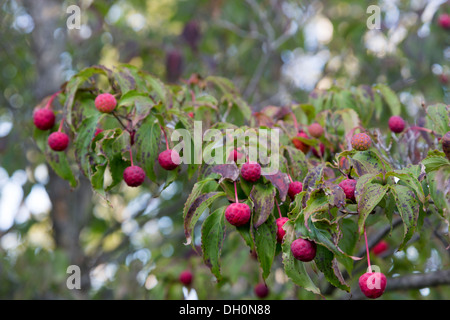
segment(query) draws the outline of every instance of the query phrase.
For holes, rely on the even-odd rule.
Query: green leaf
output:
[[[443,152],[438,152],[440,153],[436,153],[430,154],[424,159],[421,162],[425,167],[426,174],[431,172],[439,169],[443,167],[444,166],[449,166],[450,164],[450,163]]]
[[[450,114],[450,108],[446,105],[442,103],[437,104],[426,107],[427,121],[427,127],[432,129],[434,131],[443,136],[450,130],[450,120],[449,122]]]
[[[249,196],[252,201],[254,205],[253,218],[253,224],[256,229],[265,222],[268,218],[272,212],[274,207],[274,198],[276,194],[276,188],[271,184],[261,184],[259,183],[254,185],[251,191]]]
[[[386,173],[386,177],[390,176],[394,176],[400,179],[400,181],[404,183],[413,189],[416,193],[418,197],[420,202],[425,205],[426,198],[425,200],[425,195],[421,184],[412,174],[412,173],[406,170],[394,170],[396,171]]]
[[[76,134],[74,142],[75,148],[75,157],[79,165],[81,170],[86,177],[90,176],[89,175],[90,161],[90,146],[94,137],[94,134],[98,124],[101,114],[97,112],[97,115],[90,117],[85,119],[78,128]]]
[[[345,291],[350,292],[350,288],[343,278],[342,274],[339,269],[337,261],[334,256],[333,253],[326,248],[318,244],[317,249],[316,256],[314,260],[319,270],[323,273],[325,277],[328,281],[330,283],[334,286]]]
[[[211,271],[219,282],[223,279],[220,270],[220,259],[221,251],[225,235],[225,227],[224,214],[226,207],[221,207],[208,216],[205,220],[202,225],[201,233],[202,233],[201,240],[202,238],[201,244],[203,256],[203,260],[206,265],[211,269]]]
[[[141,165],[145,172],[148,178],[153,181],[157,179],[154,168],[155,163],[158,156],[159,143],[161,135],[161,130],[158,122],[156,122],[153,116],[146,117],[137,130],[135,135],[136,157],[137,162]]]
[[[257,254],[257,258],[263,271],[262,275],[265,280],[270,273],[273,261],[275,256],[277,240],[277,227],[273,215],[270,215],[264,223],[257,227],[253,226],[252,231],[252,236],[254,240],[255,249]]]
[[[396,184],[391,186],[390,187],[395,199],[398,211],[402,219],[404,226],[404,235],[403,240],[399,247],[399,251],[403,249],[406,244],[411,238],[414,233],[416,227],[419,214],[419,204],[417,200],[414,192],[411,188],[401,185]]]
[[[117,82],[120,88],[122,96],[133,90],[136,89],[136,82],[133,76],[129,70],[128,69],[121,66],[114,73],[114,78]]]
[[[291,244],[296,238],[294,230],[294,223],[289,220],[282,226],[286,232],[282,245],[282,260],[284,267],[285,272],[289,279],[299,286],[307,290],[316,294],[320,294],[320,290],[314,283],[311,279],[306,270],[304,263],[294,258],[291,249]]]
[[[366,174],[377,174],[381,172],[387,172],[392,170],[391,166],[384,160],[375,152],[371,150],[361,151],[354,154],[350,159],[351,164],[354,166],[359,176]]]
[[[288,161],[290,174],[293,180],[298,180],[302,181],[308,172],[308,168],[305,156],[303,152],[295,148],[290,146],[285,145],[281,147]]]
[[[192,203],[187,211],[186,215],[184,219],[184,227],[186,239],[186,244],[192,244],[192,233],[196,223],[204,211],[217,199],[227,195],[223,192],[208,192],[210,193],[203,194],[197,197]]]
[[[303,211],[305,227],[306,225],[307,227],[309,218],[312,217],[313,219],[314,214],[328,209],[329,207],[329,203],[328,198],[323,191],[324,190],[317,189],[319,190],[314,190],[310,195],[309,199],[307,200],[305,209]]]
[[[305,190],[315,189],[318,184],[322,179],[323,175],[324,165],[320,164],[315,167],[309,170],[303,182],[303,190],[307,191]]]
[[[126,160],[123,159],[122,153],[117,153],[113,155],[113,157],[108,160],[110,172],[111,173],[112,181],[110,185],[106,188],[106,191],[109,191],[123,180],[123,173],[127,167],[131,165],[130,161]]]
[[[387,85],[381,84],[377,84],[374,88],[378,90],[379,90],[385,101],[391,110],[391,114],[394,115],[400,115],[401,113],[401,103],[395,92],[390,89]]]

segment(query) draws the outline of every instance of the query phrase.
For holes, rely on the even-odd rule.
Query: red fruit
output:
[[[442,143],[442,147],[443,151],[445,154],[448,160],[450,161],[450,131],[449,131],[441,138],[440,142]]]
[[[377,272],[373,272],[371,273],[367,272],[362,275],[359,279],[359,286],[363,294],[368,298],[375,299],[379,297],[383,294],[386,287],[387,281],[386,277],[383,273]]]
[[[33,117],[33,121],[36,127],[41,130],[47,130],[51,129],[54,125],[55,121],[55,116],[52,110],[45,108],[41,109],[38,109],[34,112]]]
[[[189,117],[194,118],[194,113],[193,112],[189,112],[188,115]]]
[[[124,171],[123,176],[124,180],[128,186],[132,187],[136,187],[141,185],[144,181],[146,176],[144,170],[138,166],[134,166],[127,167]]]
[[[320,143],[319,146],[319,152],[315,147],[311,147],[313,148],[311,149],[314,156],[318,158],[322,158],[324,155],[325,151],[325,147],[323,143]]]
[[[300,150],[304,153],[306,154],[309,150],[310,149],[310,145],[308,145],[297,139],[293,139],[292,141],[295,147]],[[302,131],[297,133],[297,136],[300,137],[307,139],[309,139],[309,136],[305,133]]]
[[[388,123],[390,130],[395,133],[400,133],[404,130],[405,126],[405,122],[402,117],[398,116],[393,116],[389,119]]]
[[[323,127],[318,123],[313,123],[308,127],[308,131],[311,136],[316,138],[320,138],[323,135],[324,131]]]
[[[261,166],[256,162],[247,162],[242,165],[241,170],[241,174],[244,180],[251,182],[256,182],[261,176]]]
[[[244,225],[249,221],[251,216],[251,212],[250,208],[247,204],[243,203],[233,203],[228,206],[225,211],[225,217],[228,222],[232,225],[236,226],[237,227]]]
[[[103,129],[97,128],[94,134],[94,137],[96,137],[99,133],[103,132]]]
[[[382,240],[376,244],[373,248],[373,253],[378,256],[385,252],[389,247],[388,243],[386,241]]]
[[[68,146],[69,142],[69,138],[66,133],[60,132],[54,132],[48,136],[48,144],[52,150],[57,151],[61,151],[65,150]]]
[[[183,285],[188,286],[192,283],[193,277],[192,273],[188,270],[185,270],[180,273],[179,278],[180,281]]]
[[[298,181],[294,181],[289,184],[288,193],[288,194],[293,201],[295,197],[295,196],[302,191],[303,187],[302,183]]]
[[[444,74],[444,73],[440,75],[439,78],[440,82],[445,85],[446,84],[450,83],[449,82],[449,76],[448,78],[447,74]]]
[[[276,220],[277,228],[277,240],[280,244],[282,242],[284,235],[285,237],[286,232],[282,227],[289,219],[286,217],[281,217]]]
[[[347,199],[354,200],[355,200],[355,190],[357,182],[356,180],[352,179],[345,179],[339,183],[339,185],[343,190],[345,194]]]
[[[351,144],[354,149],[360,151],[364,151],[369,149],[371,145],[371,138],[365,133],[358,133],[353,136],[351,140]]]
[[[299,238],[295,240],[294,240],[291,245],[291,251],[295,259],[305,262],[307,262],[311,261],[315,258],[316,254],[317,247],[315,243],[315,242],[308,240],[300,238]]]
[[[445,13],[443,14],[441,14],[438,19],[438,24],[444,29],[450,30],[450,15]]]
[[[268,296],[269,292],[269,290],[267,286],[263,283],[259,283],[254,287],[254,291],[257,297],[261,298],[265,298]]]
[[[112,112],[115,108],[117,104],[116,98],[111,94],[109,93],[104,93],[99,95],[98,95],[95,100],[95,106],[99,111],[104,113],[108,113]]]
[[[178,166],[181,162],[180,157],[177,151],[171,149],[167,149],[159,154],[158,159],[158,161],[162,168],[166,170],[173,170],[178,167]]]
[[[237,160],[242,158],[243,156],[243,154],[238,151],[235,149],[231,151],[229,155],[229,159],[234,159],[232,160],[236,162]]]

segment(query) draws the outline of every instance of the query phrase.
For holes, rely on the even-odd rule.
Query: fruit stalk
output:
[[[364,232],[365,242],[367,257],[368,268],[368,272],[371,273],[372,271],[371,267],[369,251],[367,237],[366,229],[364,226]]]

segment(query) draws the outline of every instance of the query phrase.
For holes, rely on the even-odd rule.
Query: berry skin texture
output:
[[[402,117],[398,116],[393,116],[389,119],[388,123],[390,130],[395,133],[400,133],[404,130],[405,126],[405,122]]]
[[[242,165],[241,170],[241,174],[243,179],[250,182],[256,182],[261,176],[261,166],[256,162],[247,162]]]
[[[387,281],[386,277],[383,273],[377,272],[373,272],[371,273],[367,272],[362,275],[359,279],[359,286],[363,294],[367,297],[371,299],[375,299],[379,297],[383,294],[386,287]]]
[[[302,183],[298,181],[294,181],[294,182],[289,183],[288,194],[292,201],[295,197],[298,193],[302,192],[303,188],[303,184]]]
[[[450,15],[448,14],[441,14],[438,19],[438,23],[441,28],[448,30],[450,30]]]
[[[117,102],[115,98],[112,94],[108,93],[103,93],[99,95],[98,95],[95,100],[95,106],[100,112],[104,113],[108,113],[112,112],[115,108],[117,104]]]
[[[315,258],[316,254],[317,246],[315,242],[308,240],[300,238],[299,238],[295,240],[294,240],[291,245],[291,251],[295,259],[299,260],[303,262],[307,262],[311,261]]]
[[[128,186],[133,187],[137,187],[141,185],[144,181],[146,176],[144,170],[138,166],[130,166],[125,169],[123,175],[124,180]]]
[[[286,217],[282,217],[277,219],[276,218],[277,230],[277,240],[280,244],[281,243],[286,233],[286,232],[282,227],[289,219]]]
[[[67,148],[69,143],[69,139],[68,135],[62,132],[54,132],[48,136],[48,144],[52,150],[57,151],[63,151]]]
[[[365,133],[358,133],[353,136],[351,140],[351,144],[353,148],[354,149],[360,151],[365,151],[369,149],[371,145],[371,138]]]
[[[189,270],[185,270],[181,272],[179,276],[179,280],[184,286],[188,286],[192,283],[193,277],[192,273]]]
[[[345,179],[338,184],[343,190],[345,194],[347,199],[351,200],[355,200],[355,190],[357,182],[356,180],[352,179]]]
[[[295,147],[300,150],[304,153],[306,154],[309,151],[310,147],[310,146],[297,139],[293,139],[292,141]],[[311,138],[304,132],[302,131],[297,133],[297,136],[300,137],[307,139]]]
[[[323,134],[324,132],[324,128],[318,123],[313,123],[308,127],[308,131],[311,136],[316,138],[320,138]]]
[[[249,221],[251,216],[251,212],[250,208],[247,204],[243,203],[232,203],[226,208],[225,213],[225,217],[228,222],[232,225],[238,227],[244,225]]]
[[[263,283],[258,283],[254,288],[254,292],[256,296],[262,299],[266,298],[268,296],[269,292],[269,290],[267,286]]]
[[[179,166],[180,162],[181,162],[180,157],[177,151],[171,149],[167,149],[159,154],[158,159],[158,161],[162,168],[166,170],[173,170]]]
[[[443,151],[445,154],[448,160],[450,161],[450,131],[449,131],[441,138],[440,142],[442,143],[442,147]]]
[[[387,249],[388,251],[389,246],[387,242],[383,240],[382,240],[376,244],[373,248],[373,253],[377,256],[381,255],[382,253],[386,252]]]
[[[48,130],[52,128],[54,126],[55,122],[55,116],[52,110],[44,108],[43,109],[39,109],[34,112],[33,116],[33,120],[34,124],[38,129],[43,130]]]

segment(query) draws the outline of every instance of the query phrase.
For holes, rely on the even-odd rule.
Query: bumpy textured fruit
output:
[[[250,182],[256,182],[261,176],[261,166],[256,162],[247,162],[242,165],[241,170],[241,174],[243,179]]]
[[[440,142],[442,143],[442,147],[443,151],[445,154],[448,160],[450,161],[450,131],[449,131],[441,138]]]
[[[251,216],[251,212],[250,208],[247,204],[243,203],[232,203],[226,208],[225,213],[225,217],[228,222],[232,225],[238,227],[244,225],[249,221]]]
[[[181,272],[179,276],[179,280],[183,285],[188,286],[192,283],[193,277],[192,273],[188,270],[185,270]]]
[[[355,200],[355,190],[357,182],[356,180],[352,179],[345,179],[339,183],[339,185],[343,190],[345,194],[347,199],[351,200]]]
[[[315,242],[308,240],[300,238],[295,240],[294,240],[291,245],[291,251],[295,259],[305,262],[307,262],[311,261],[315,258],[316,254],[317,246]]]
[[[383,253],[387,250],[388,250],[389,246],[387,242],[383,240],[382,240],[376,244],[373,248],[373,253],[377,256],[381,255]]]
[[[160,153],[158,157],[158,161],[162,168],[166,170],[173,170],[179,166],[180,162],[181,162],[180,157],[177,151],[170,149],[169,149]]]
[[[297,193],[299,193],[302,192],[303,188],[303,187],[302,183],[298,181],[294,181],[289,184],[288,193],[289,196],[293,201]]]
[[[289,219],[286,217],[281,217],[276,220],[277,228],[277,240],[280,244],[282,242],[284,235],[285,237],[286,232],[282,227]]]
[[[359,279],[359,286],[363,294],[368,298],[375,299],[379,297],[383,294],[386,287],[387,281],[386,277],[383,273],[377,272],[373,272],[371,273],[367,272],[362,275]]]
[[[62,132],[54,132],[48,136],[48,144],[52,150],[57,151],[61,151],[65,150],[68,146],[69,142],[69,138],[68,135]]]
[[[304,153],[306,154],[309,150],[310,149],[310,145],[306,144],[300,140],[294,139],[292,141],[295,147],[300,150]],[[306,132],[301,131],[297,133],[297,136],[300,137],[307,139],[311,138],[305,133]]]
[[[318,158],[320,158],[324,156],[325,152],[325,145],[322,143],[320,143],[319,146],[319,151],[314,147],[313,146],[311,150],[313,154],[313,155]]]
[[[128,186],[132,187],[136,187],[141,185],[144,182],[145,178],[145,173],[143,169],[138,166],[132,165],[134,166],[127,167],[124,171],[123,176],[124,180]]]
[[[254,292],[257,297],[262,298],[262,299],[267,297],[269,293],[269,290],[267,286],[263,283],[258,283],[254,288]]]
[[[317,138],[321,137],[323,135],[324,131],[323,127],[318,123],[313,123],[308,127],[308,131],[311,136]]]
[[[44,108],[42,109],[38,109],[34,112],[33,117],[33,121],[36,127],[41,130],[47,130],[51,129],[54,125],[55,121],[55,116],[52,110]]]
[[[353,148],[354,149],[360,151],[364,151],[369,149],[371,145],[371,138],[365,133],[358,133],[353,136],[351,140],[351,144]]]
[[[388,123],[390,130],[395,133],[400,133],[404,130],[405,126],[405,122],[402,117],[398,116],[393,116],[389,119]]]
[[[104,113],[108,113],[112,112],[115,108],[117,104],[117,102],[115,98],[112,94],[108,93],[103,93],[99,95],[98,95],[95,100],[95,106],[99,111]]]
[[[443,13],[445,14],[441,14],[438,19],[438,23],[440,26],[441,27],[445,29],[450,30],[450,15]]]

